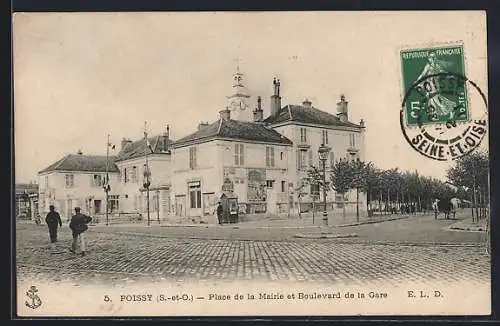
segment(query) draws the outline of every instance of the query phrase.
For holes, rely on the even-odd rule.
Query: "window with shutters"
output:
[[[127,172],[128,172],[126,167],[125,169],[124,167],[123,174],[123,179],[124,183],[125,183],[129,182],[129,176]]]
[[[272,147],[268,146],[267,148],[266,146],[266,166],[269,167],[273,167],[275,166],[274,153],[274,147]]]
[[[109,206],[110,212],[115,212],[119,210],[119,196],[117,195],[110,195],[109,198]]]
[[[99,187],[103,185],[103,180],[102,175],[98,174],[94,174],[93,176],[92,174],[92,186],[95,187]]]
[[[199,208],[201,208],[201,183],[199,182],[193,182],[188,185],[189,189],[190,204],[190,208],[194,209]]]
[[[328,132],[327,130],[323,130],[322,133],[322,144],[327,145],[328,143]]]
[[[309,166],[313,166],[313,154],[312,150],[309,150],[308,153],[308,164]]]
[[[334,155],[333,151],[330,151],[329,155],[330,167],[333,168],[334,168],[335,164]]]
[[[197,167],[196,154],[197,154],[196,147],[190,147],[189,152],[189,165],[190,169],[194,169]]]
[[[356,145],[355,138],[355,134],[350,134],[349,137],[349,146],[351,147],[355,147]]]
[[[303,170],[307,168],[307,151],[305,150],[298,150],[297,153],[297,166],[298,170]]]
[[[300,142],[303,143],[307,143],[307,132],[306,128],[300,128]]]
[[[131,169],[130,182],[135,183],[137,183],[137,178],[138,180],[137,175],[138,177],[137,172],[137,167],[135,166],[134,165]]]
[[[74,187],[74,175],[72,174],[66,174],[65,177],[65,182],[66,188],[70,188]]]
[[[235,144],[235,165],[244,165],[244,145],[242,144]]]

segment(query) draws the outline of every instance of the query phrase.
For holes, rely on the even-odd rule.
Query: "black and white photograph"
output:
[[[261,316],[487,315],[491,314],[490,175],[486,14],[482,11],[383,11],[218,12],[17,12],[12,15],[15,183],[14,222],[17,314],[24,317],[199,316]]]

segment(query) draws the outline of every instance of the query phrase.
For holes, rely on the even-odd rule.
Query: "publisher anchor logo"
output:
[[[37,286],[31,286],[29,290],[26,292],[26,296],[30,299],[27,301],[25,301],[25,305],[30,308],[32,309],[36,309],[42,305],[42,302],[40,298],[37,294],[38,290],[36,287]]]

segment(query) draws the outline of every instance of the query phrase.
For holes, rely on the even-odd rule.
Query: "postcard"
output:
[[[206,316],[322,316],[489,315],[491,311],[491,276],[486,13],[481,11],[241,12],[133,12],[13,13],[13,65],[15,136],[15,196],[14,219],[17,312],[19,317]]]

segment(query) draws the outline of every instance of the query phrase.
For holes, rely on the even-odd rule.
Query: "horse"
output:
[[[455,218],[457,209],[459,204],[459,200],[455,198],[450,199],[436,200],[433,204],[434,214],[436,221],[439,214],[439,213],[443,213],[445,218],[446,219],[450,219],[450,215],[452,215],[454,220]]]

